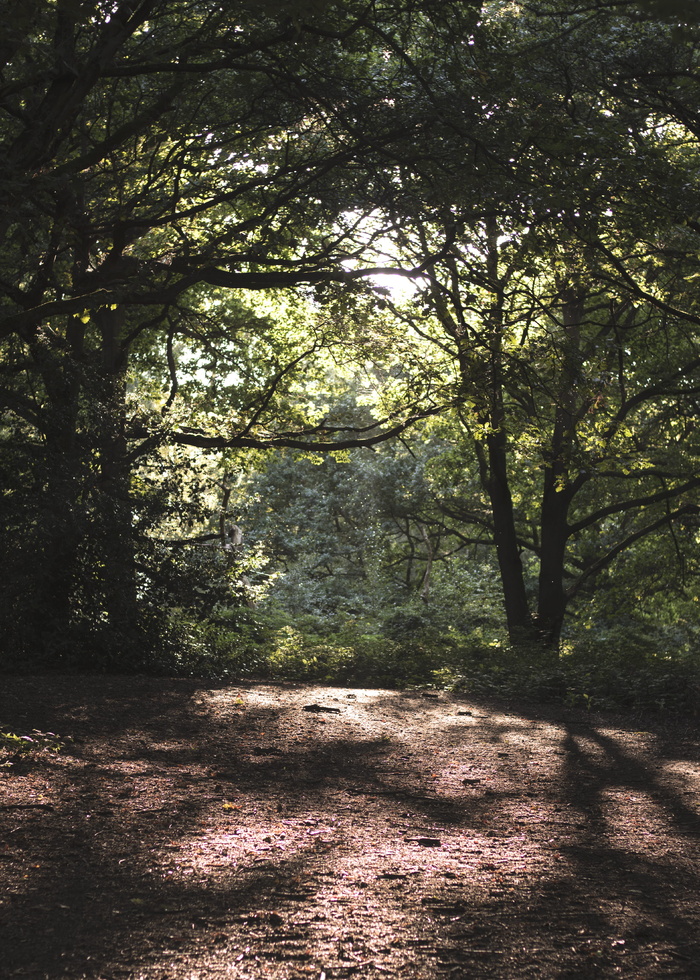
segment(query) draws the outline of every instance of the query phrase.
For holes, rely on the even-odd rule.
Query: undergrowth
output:
[[[180,612],[172,615],[158,642],[144,644],[142,657],[106,667],[109,672],[146,672],[157,675],[201,677],[216,680],[291,680],[352,686],[444,689],[475,696],[501,697],[525,701],[556,704],[593,711],[608,710],[636,713],[663,712],[696,717],[700,706],[700,643],[663,630],[652,631],[631,622],[567,637],[558,654],[512,648],[497,621],[484,615],[453,622],[423,608],[396,608],[383,616],[290,614],[273,606],[263,609],[240,608],[211,618],[197,620]],[[0,735],[0,748],[36,749],[37,732],[25,737],[24,745],[14,742],[14,734]],[[85,669],[85,658],[76,658],[73,670]],[[57,669],[72,669],[64,661]]]
[[[301,615],[293,618],[275,610],[262,615],[248,611],[234,622],[196,624],[180,621],[174,629],[175,644],[153,661],[152,671],[227,679],[292,680],[353,686],[447,689],[476,696],[494,696],[594,710],[615,710],[629,712],[673,712],[696,716],[700,702],[700,650],[675,649],[628,629],[595,637],[569,638],[558,655],[513,648],[492,622],[450,624],[410,611],[394,611],[382,620],[358,617]]]
[[[62,751],[70,738],[63,738],[52,732],[42,732],[34,728],[29,735],[23,735],[8,729],[0,730],[0,768],[11,768],[19,759],[42,752],[58,753]]]

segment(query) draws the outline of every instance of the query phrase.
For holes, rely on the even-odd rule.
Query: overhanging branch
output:
[[[693,504],[688,504],[674,511],[670,511],[661,518],[642,528],[627,537],[612,548],[604,555],[586,569],[566,592],[568,601],[575,596],[587,580],[611,564],[614,559],[620,554],[631,547],[635,542],[684,516],[691,514],[696,515],[700,514],[700,506]]]
[[[676,487],[670,488],[642,497],[635,498],[616,505],[610,505],[595,512],[575,524],[569,526],[569,537],[579,532],[609,516],[623,513],[630,510],[641,509],[647,506],[677,498],[683,494],[700,486],[700,476],[697,476]]]
[[[326,453],[354,448],[371,448],[399,435],[422,420],[443,412],[446,406],[436,406],[413,415],[390,427],[379,432],[375,430],[386,424],[387,419],[365,427],[330,427],[322,424],[314,429],[301,433],[273,433],[257,436],[241,433],[229,436],[214,436],[194,430],[180,430],[170,434],[169,441],[179,445],[186,445],[210,451],[244,448],[264,450],[283,448],[297,449],[310,452]],[[335,439],[328,438],[343,433],[355,433],[354,437]],[[374,431],[373,435],[363,435]]]

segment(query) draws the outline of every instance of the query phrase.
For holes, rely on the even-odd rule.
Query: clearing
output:
[[[449,694],[259,683],[230,684],[142,677],[49,676],[0,679],[0,724],[17,733],[52,732],[66,742],[62,751],[5,752],[0,777],[0,973],[4,980],[261,980],[360,978],[572,978],[700,978],[700,743],[696,728],[560,710],[501,705]]]

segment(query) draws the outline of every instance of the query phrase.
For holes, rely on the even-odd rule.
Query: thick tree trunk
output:
[[[564,585],[566,546],[568,535],[567,514],[569,503],[568,494],[550,487],[544,492],[542,507],[540,565],[538,589],[538,603],[535,625],[541,644],[550,649],[558,649],[567,603]]]
[[[47,399],[43,468],[44,475],[37,516],[31,528],[38,537],[29,552],[38,561],[32,573],[36,583],[35,610],[29,610],[25,635],[34,637],[35,649],[32,654],[49,663],[69,654],[74,644],[73,630],[75,623],[75,594],[80,574],[80,548],[84,533],[84,507],[85,469],[78,441],[84,327],[80,320],[69,321],[66,336],[66,350],[60,357],[39,339],[31,348],[35,364],[43,383]]]
[[[99,412],[96,439],[99,457],[99,472],[95,497],[96,540],[101,582],[102,599],[109,629],[108,645],[115,656],[128,656],[128,650],[137,640],[139,624],[131,488],[131,473],[126,433],[126,360],[119,343],[123,320],[122,310],[101,309],[95,316],[101,339],[102,368],[97,401]]]
[[[44,491],[47,506],[46,523],[40,530],[44,545],[34,554],[42,557],[35,573],[38,578],[38,592],[34,616],[28,611],[40,633],[40,659],[51,661],[67,652],[73,644],[74,610],[75,594],[79,577],[79,554],[81,538],[81,506],[76,497],[76,473],[75,460],[69,456],[61,458],[49,450],[46,460],[53,471],[49,476]]]
[[[533,628],[516,529],[513,503],[508,478],[505,434],[502,430],[488,438],[488,450],[489,470],[486,487],[491,503],[494,531],[494,540],[502,585],[508,633],[512,644],[531,643],[534,639]]]
[[[484,420],[487,433],[486,440],[487,452],[481,456],[481,482],[489,496],[492,511],[494,538],[502,585],[508,633],[513,646],[530,645],[536,640],[524,578],[508,469],[508,443],[503,384],[503,314],[505,281],[500,274],[498,228],[495,219],[488,219],[487,224],[487,271],[493,302],[490,312],[488,337],[489,355],[486,396],[487,409]]]
[[[585,404],[580,392],[579,354],[581,345],[581,327],[585,306],[584,294],[568,283],[563,288],[562,324],[564,335],[562,347],[562,368],[558,381],[551,442],[547,455],[540,518],[541,550],[536,627],[543,644],[552,649],[558,649],[567,605],[567,599],[564,585],[566,550],[569,535],[568,514],[571,503],[580,484],[580,475],[572,472],[572,454],[577,423],[585,409]]]
[[[548,655],[558,650],[567,601],[564,585],[566,548],[569,535],[568,511],[578,485],[578,476],[570,478],[571,456],[576,424],[585,408],[578,388],[579,376],[580,330],[585,304],[582,292],[566,281],[561,284],[563,337],[561,345],[562,367],[555,382],[555,400],[552,439],[547,449],[539,532],[539,586],[534,616],[526,584],[515,508],[511,491],[505,378],[509,354],[504,348],[506,290],[511,272],[501,269],[499,257],[499,231],[495,218],[486,220],[486,279],[492,302],[484,315],[484,330],[478,338],[481,344],[480,359],[471,355],[469,345],[475,341],[446,319],[446,330],[456,340],[465,395],[476,404],[479,433],[474,435],[481,483],[490,503],[496,551],[502,587],[508,634],[512,645],[532,654]]]

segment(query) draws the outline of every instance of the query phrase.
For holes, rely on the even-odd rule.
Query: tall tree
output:
[[[134,628],[139,575],[134,557],[133,464],[174,426],[161,425],[155,434],[129,416],[130,361],[150,345],[174,383],[178,380],[173,353],[179,338],[218,333],[208,293],[307,286],[328,281],[351,282],[358,276],[340,263],[356,254],[358,161],[392,139],[395,125],[382,94],[386,79],[374,34],[377,22],[407,13],[411,5],[291,3],[234,4],[133,0],[97,4],[64,0],[9,4],[0,83],[0,138],[4,170],[0,206],[0,323],[4,469],[11,492],[5,500],[8,546],[18,562],[5,609],[13,609],[11,634],[21,649],[67,647],[79,580],[84,596],[101,597],[90,617],[106,621],[118,649]],[[221,443],[255,444],[256,430],[249,417]],[[353,126],[368,105],[376,110],[372,143]],[[212,438],[206,428],[194,434],[190,424],[180,441]],[[36,557],[40,572],[27,571],[27,555]]]
[[[414,332],[441,350],[461,405],[456,417],[472,446],[501,575],[508,628],[514,643],[556,650],[568,603],[618,556],[644,538],[696,516],[700,472],[693,420],[699,390],[695,300],[686,284],[695,264],[694,232],[683,212],[697,198],[697,148],[687,121],[693,118],[695,45],[680,41],[672,27],[653,21],[643,24],[608,3],[577,10],[554,2],[531,14],[505,4],[488,4],[469,45],[454,45],[440,75],[426,73],[419,47],[411,50],[415,89],[429,92],[438,119],[419,163],[407,152],[394,185],[395,252],[413,267],[428,250],[441,257],[422,273],[414,301],[396,312]],[[443,506],[455,518],[483,525],[478,501],[456,495]]]

